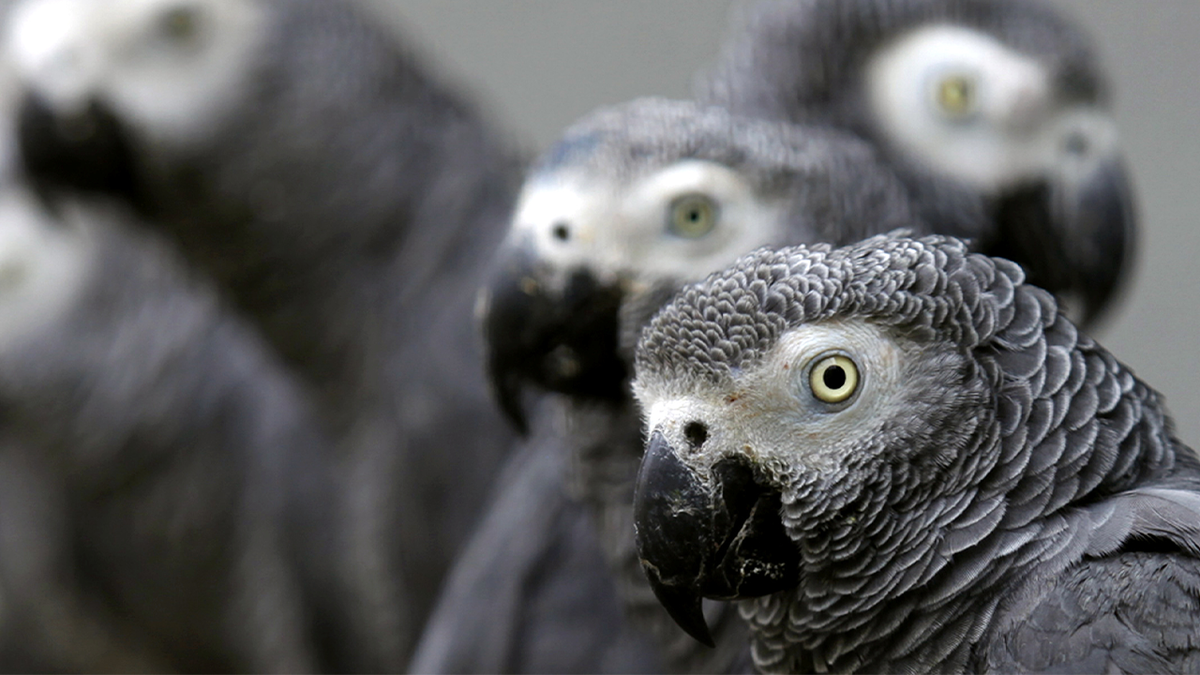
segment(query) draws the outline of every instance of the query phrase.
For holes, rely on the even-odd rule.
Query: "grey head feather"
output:
[[[871,234],[913,225],[913,212],[905,190],[871,145],[837,129],[817,126],[796,127],[729,113],[725,108],[677,100],[645,98],[595,111],[570,127],[559,142],[531,169],[529,182],[535,182],[563,172],[603,177],[624,186],[652,171],[686,159],[709,161],[729,168],[748,179],[761,200],[791,200],[789,243],[826,241],[845,244]]]
[[[927,339],[948,339],[971,348],[990,338],[1013,319],[1014,288],[1025,279],[1018,265],[1002,259],[987,260],[970,254],[963,241],[937,236],[916,240],[881,234],[840,250],[827,243],[798,249],[763,249],[747,255],[732,267],[684,289],[675,301],[654,318],[639,347],[638,372],[657,378],[679,377],[701,365],[704,376],[714,381],[755,366],[785,331],[798,325],[836,318],[865,317]],[[1055,313],[1054,300],[1044,293],[1034,294],[1026,307],[1026,323],[1040,325]]]
[[[883,235],[839,250],[826,245],[754,252],[730,268],[684,290],[652,320],[639,345],[635,388],[684,397],[698,389],[726,391],[761,366],[783,335],[806,326],[850,321],[874,324],[917,365],[903,370],[903,419],[883,420],[834,468],[806,467],[805,453],[778,455],[759,447],[758,471],[783,492],[781,518],[804,559],[796,588],[742,602],[742,613],[753,626],[755,663],[764,670],[963,670],[1040,606],[1041,592],[1060,583],[1063,574],[1156,541],[1192,557],[1179,564],[1195,567],[1200,480],[1194,453],[1176,440],[1156,393],[1059,314],[1049,293],[1027,285],[1015,263],[970,253],[961,241],[935,236],[916,239]],[[1068,614],[1064,630],[1088,617]]]

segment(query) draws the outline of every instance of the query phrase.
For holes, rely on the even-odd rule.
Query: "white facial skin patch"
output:
[[[511,238],[533,242],[538,258],[564,274],[571,268],[586,267],[605,283],[624,278],[643,281],[665,278],[695,280],[728,265],[747,252],[778,239],[786,208],[782,203],[765,203],[753,190],[746,180],[728,167],[708,161],[684,160],[622,185],[613,180],[566,171],[528,183],[516,208]],[[549,283],[563,283],[562,277]]]
[[[241,92],[242,83],[252,71],[253,50],[261,44],[264,8],[246,0],[28,0],[15,9],[7,37],[7,49],[16,62],[21,78],[61,115],[80,113],[91,99],[101,100],[150,136],[166,142],[185,142],[204,132]]]
[[[87,25],[94,10],[94,5],[86,0],[27,0],[13,7],[7,27],[5,46],[7,54],[22,78],[49,104],[65,114],[74,114],[81,111],[93,86],[99,77],[98,53],[87,45]]]
[[[851,448],[863,446],[882,421],[898,414],[904,361],[902,352],[881,330],[869,323],[848,321],[816,324],[794,329],[785,334],[760,364],[736,377],[731,387],[715,387],[700,378],[693,381],[648,381],[639,375],[634,384],[635,394],[645,413],[648,434],[660,431],[683,460],[704,476],[710,467],[724,457],[742,454],[764,467],[777,467],[780,475],[787,467],[802,464],[817,471],[835,471]],[[811,380],[813,367],[833,354],[849,359],[857,369],[857,384],[851,397],[834,405],[824,402],[814,394]],[[688,424],[703,424],[707,440],[697,449],[688,437]]]
[[[36,336],[71,308],[87,284],[93,266],[94,236],[84,228],[54,221],[29,194],[13,188],[6,188],[0,195],[0,350],[13,348]]]
[[[1081,106],[1063,109],[1043,64],[1017,52],[984,33],[954,25],[935,25],[911,31],[880,50],[866,67],[867,99],[886,137],[899,149],[940,173],[952,176],[987,194],[999,193],[1022,181],[1044,176],[1062,159],[1070,144],[1063,119],[1079,115]]]

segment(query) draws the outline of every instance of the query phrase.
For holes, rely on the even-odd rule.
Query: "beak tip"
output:
[[[711,648],[716,647],[708,627],[702,609],[702,601],[699,595],[689,590],[668,585],[658,581],[656,572],[643,562],[643,564],[655,595],[671,617],[686,633],[701,643]]]
[[[511,423],[519,435],[523,438],[527,438],[529,434],[529,426],[521,406],[518,404],[502,404],[502,410],[506,419]]]
[[[509,382],[504,382],[493,378],[493,395],[503,415],[523,438],[529,435],[529,424],[522,398],[522,389],[519,385]]]

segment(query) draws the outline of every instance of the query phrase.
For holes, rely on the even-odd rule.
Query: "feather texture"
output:
[[[781,343],[827,321],[876,325],[905,357],[902,378],[864,395],[857,408],[867,410],[876,396],[905,401],[892,420],[863,419],[870,431],[839,436],[780,436],[782,447],[756,447],[756,463],[782,492],[784,526],[804,558],[793,588],[741,603],[752,626],[755,662],[763,671],[1019,671],[1078,672],[1158,670],[1185,672],[1195,665],[1194,629],[1200,487],[1195,454],[1175,440],[1157,394],[1056,311],[1051,295],[1023,282],[1022,270],[1006,260],[971,254],[958,239],[881,236],[839,250],[825,245],[759,252],[685,290],[653,320],[639,344],[636,388],[653,424],[665,424],[655,405],[704,392],[744,388],[777,359]],[[809,459],[814,444],[836,447],[842,464],[835,472]],[[683,459],[699,468],[742,447],[729,442]],[[733,424],[718,415],[705,418],[719,438],[719,424]],[[764,294],[784,301],[762,304]]]

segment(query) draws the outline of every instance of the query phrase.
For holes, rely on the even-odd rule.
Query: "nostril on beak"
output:
[[[552,227],[552,235],[557,239],[566,242],[571,236],[569,223],[563,221],[557,221]]]
[[[708,431],[706,425],[701,422],[693,421],[687,424],[684,429],[684,435],[693,450],[699,450],[708,438]]]

